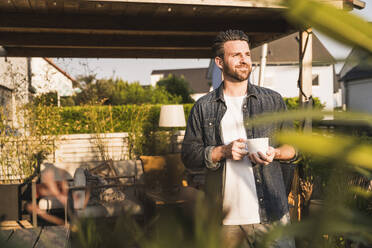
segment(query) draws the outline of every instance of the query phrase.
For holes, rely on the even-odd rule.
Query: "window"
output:
[[[318,86],[319,84],[319,75],[317,74],[313,74],[312,77],[312,85],[314,86]]]

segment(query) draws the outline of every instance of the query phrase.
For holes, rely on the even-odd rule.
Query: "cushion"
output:
[[[145,184],[147,188],[155,188],[159,187],[164,190],[177,186],[181,185],[183,175],[185,168],[181,160],[180,154],[168,154],[164,156],[140,156],[143,166]]]

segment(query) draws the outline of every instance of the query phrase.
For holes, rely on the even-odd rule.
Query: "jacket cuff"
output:
[[[298,151],[295,147],[295,153],[294,157],[288,160],[278,160],[280,163],[289,164],[294,162],[298,160],[299,154],[298,156]]]
[[[212,152],[215,147],[216,146],[209,146],[205,148],[204,159],[206,167],[207,168],[211,170],[217,170],[221,165],[221,163],[219,162],[213,162],[212,159]]]

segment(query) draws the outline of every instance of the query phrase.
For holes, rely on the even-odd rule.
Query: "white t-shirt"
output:
[[[246,155],[241,161],[226,160],[226,172],[223,205],[224,210],[228,211],[227,215],[223,221],[223,225],[239,225],[260,223],[259,211],[259,207],[254,178],[252,166],[250,161]],[[246,139],[246,134],[243,119],[242,106],[245,96],[237,97],[232,97],[224,95],[225,101],[227,106],[227,110],[221,122],[223,143],[226,145],[240,138]]]

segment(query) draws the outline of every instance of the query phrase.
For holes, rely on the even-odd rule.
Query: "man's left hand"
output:
[[[265,155],[261,152],[255,153],[250,153],[248,156],[252,163],[256,164],[267,165],[271,163],[278,154],[281,151],[278,149],[276,149],[270,146],[269,146],[268,150]]]

